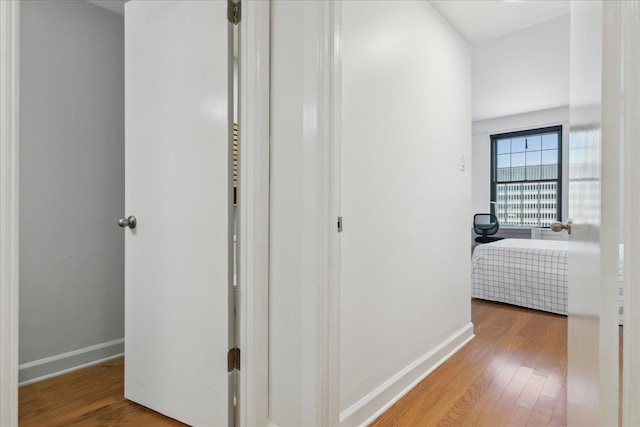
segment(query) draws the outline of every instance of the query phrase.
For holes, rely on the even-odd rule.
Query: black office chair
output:
[[[475,238],[475,242],[482,243],[488,243],[504,239],[501,237],[490,237],[499,231],[499,223],[497,217],[492,214],[475,214],[473,224],[475,233],[479,235],[479,236]]]

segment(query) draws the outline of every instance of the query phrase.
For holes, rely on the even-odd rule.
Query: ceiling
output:
[[[86,0],[87,2],[92,3],[96,5],[117,13],[124,16],[124,6],[125,0]]]
[[[430,0],[432,6],[470,43],[476,43],[542,22],[569,13],[569,0],[464,0]],[[124,6],[125,0],[85,0],[91,3],[120,14],[124,16]]]
[[[430,2],[433,6],[450,24],[456,30],[471,44],[480,42],[517,30],[546,21],[570,12],[570,1],[560,0],[550,1],[546,0],[432,0]]]

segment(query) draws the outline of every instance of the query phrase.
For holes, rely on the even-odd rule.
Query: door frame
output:
[[[19,224],[19,195],[18,191],[19,167],[19,57],[20,8],[19,0],[0,1],[0,171],[0,425],[10,427],[18,426],[18,342],[19,240],[18,236]]]
[[[638,167],[640,152],[637,142],[640,137],[640,124],[637,119],[640,109],[640,80],[636,77],[640,71],[640,56],[637,50],[637,33],[640,26],[640,11],[637,3],[626,2],[621,5],[622,9],[623,33],[624,105],[623,111],[624,117],[623,168],[624,231],[623,235],[625,260],[635,259],[640,252],[640,230],[637,219],[640,214],[640,172]],[[640,396],[640,371],[635,362],[640,346],[640,311],[636,308],[640,307],[640,293],[637,286],[640,282],[640,265],[624,261],[624,289],[623,370],[623,412],[622,425],[631,426],[640,424],[640,407],[636,404]]]
[[[268,2],[246,2],[243,6],[243,20],[245,24],[240,27],[243,60],[239,63],[239,73],[243,90],[240,96],[240,118],[243,126],[240,137],[252,142],[244,144],[240,170],[240,181],[248,183],[245,191],[239,190],[240,202],[246,207],[239,223],[240,245],[239,257],[241,285],[248,289],[240,293],[240,323],[239,338],[244,356],[244,363],[240,388],[249,398],[239,400],[240,425],[268,425],[268,361],[266,357],[268,345],[268,243],[269,228],[268,213],[269,165],[269,39],[270,8]],[[18,351],[19,227],[19,161],[19,73],[20,5],[19,0],[0,1],[0,86],[2,90],[0,101],[0,356],[0,425],[10,427],[18,426]]]
[[[271,426],[290,424],[339,426],[339,393],[340,235],[337,229],[337,218],[340,214],[340,122],[341,0],[322,0],[296,3],[294,8],[285,1],[272,1],[272,114],[273,174],[271,204],[272,261],[271,266],[272,293],[271,300],[271,352],[270,371],[275,385],[270,396],[270,408],[274,417]],[[292,364],[297,373],[293,377],[286,374]],[[290,312],[289,304],[296,304]],[[292,37],[297,39],[289,45]],[[289,219],[291,210],[295,215]]]
[[[239,91],[238,130],[239,147],[238,226],[238,265],[237,269],[239,314],[238,323],[238,342],[242,354],[239,375],[239,399],[238,404],[239,426],[268,426],[269,420],[269,259],[270,121],[270,2],[245,1],[242,5],[242,17],[238,28],[240,48],[238,62]]]

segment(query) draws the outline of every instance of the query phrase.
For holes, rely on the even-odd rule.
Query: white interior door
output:
[[[133,0],[125,5],[126,165],[126,214],[137,217],[136,229],[126,229],[125,378],[125,397],[185,423],[200,426],[222,426],[229,424],[229,375],[226,370],[230,336],[229,307],[231,237],[229,89],[229,26],[226,14],[227,3],[222,1]]]
[[[620,167],[620,35],[618,2],[594,1],[576,1],[571,4],[571,120],[569,155],[569,214],[573,219],[569,258],[568,329],[568,388],[567,401],[568,425],[618,426],[618,248],[620,236]]]

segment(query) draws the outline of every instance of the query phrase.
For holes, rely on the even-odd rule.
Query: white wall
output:
[[[124,314],[124,233],[115,223],[124,213],[124,33],[122,16],[83,1],[23,1],[21,15],[20,266],[20,380],[24,381],[123,352]]]
[[[567,218],[568,210],[568,155],[569,121],[569,106],[558,108],[484,120],[474,121],[472,127],[473,136],[472,141],[472,204],[467,223],[471,225],[473,214],[490,212],[490,176],[491,154],[490,135],[494,134],[559,125],[563,125],[562,144],[562,156],[563,168],[562,186],[563,190],[562,197],[562,212],[563,220]]]
[[[569,106],[569,14],[474,45],[472,52],[473,74],[473,102],[472,115],[474,121],[560,107]]]
[[[562,216],[566,220],[568,212],[568,146],[569,124],[569,31],[570,27],[569,14],[473,45],[472,50],[473,121],[472,158],[472,202],[467,224],[471,224],[473,214],[490,210],[490,135],[549,126],[563,125],[563,185]],[[542,232],[545,238],[551,236]]]
[[[401,393],[424,375],[473,333],[470,318],[470,275],[468,214],[471,200],[470,164],[461,164],[471,159],[471,69],[469,45],[424,1],[407,1],[400,9],[394,1],[359,2],[345,1],[342,8],[342,213],[345,225],[341,238],[342,247],[340,357],[340,408],[342,425],[359,425],[371,420]]]

